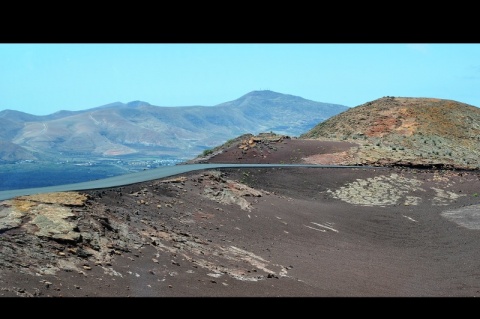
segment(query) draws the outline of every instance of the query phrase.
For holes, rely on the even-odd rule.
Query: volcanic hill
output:
[[[479,157],[480,153],[480,108],[451,100],[427,98],[393,97],[387,96],[382,98],[363,104],[340,113],[317,125],[307,132],[298,137],[302,139],[315,139],[337,141],[346,141],[356,143],[358,147],[349,149],[348,154],[349,160],[344,164],[389,165],[439,167],[465,169],[478,169],[480,165]]]

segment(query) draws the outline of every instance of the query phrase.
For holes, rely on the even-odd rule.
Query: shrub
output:
[[[205,156],[209,155],[213,153],[213,150],[209,149],[207,149],[203,151],[202,155]]]

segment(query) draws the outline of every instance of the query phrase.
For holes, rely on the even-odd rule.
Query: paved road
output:
[[[304,167],[327,168],[353,168],[357,167],[368,168],[373,168],[366,166],[351,166],[303,164],[189,164],[185,165],[166,166],[154,169],[116,176],[108,178],[85,182],[45,187],[0,191],[0,200],[4,200],[19,196],[43,193],[66,191],[73,191],[104,188],[120,186],[177,175],[191,171],[220,168],[256,168],[279,167]]]

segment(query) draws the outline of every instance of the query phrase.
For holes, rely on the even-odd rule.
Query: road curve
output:
[[[106,178],[92,181],[69,184],[52,186],[12,190],[0,191],[0,200],[4,200],[19,196],[43,193],[86,190],[122,186],[150,180],[158,179],[176,175],[192,171],[220,168],[257,168],[280,167],[302,167],[325,168],[377,168],[379,167],[361,166],[322,165],[314,164],[186,164],[184,165],[166,166],[158,168]]]

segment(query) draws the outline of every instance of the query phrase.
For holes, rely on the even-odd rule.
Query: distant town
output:
[[[108,165],[122,166],[127,169],[131,170],[156,168],[164,166],[170,166],[178,164],[183,162],[186,160],[175,158],[168,158],[166,159],[134,159],[126,160],[112,159],[90,160],[81,160],[77,159],[73,160],[62,160],[54,162],[55,165],[72,164],[70,165],[83,166]],[[24,160],[16,162],[17,164],[28,163],[35,163],[38,161],[32,160]]]
[[[157,158],[125,158],[121,159],[115,158],[88,158],[60,159],[56,161],[47,161],[23,160],[0,165],[0,191],[25,188],[41,187],[81,182],[99,179],[167,166],[172,166],[177,164],[184,163],[187,159],[171,157]]]

